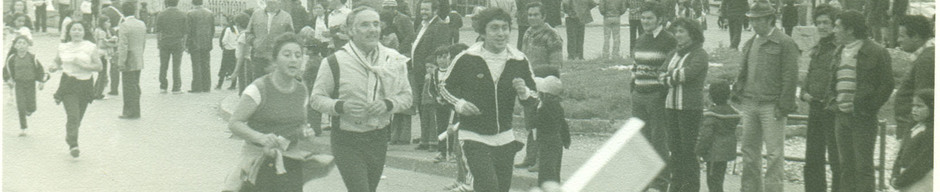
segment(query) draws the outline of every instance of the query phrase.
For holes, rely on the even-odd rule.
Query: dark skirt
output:
[[[65,95],[69,95],[73,94],[78,96],[79,100],[84,102],[91,103],[94,99],[97,94],[96,94],[94,86],[94,79],[82,80],[78,79],[64,73],[60,79],[60,84],[54,95],[54,99],[57,101],[62,101]]]

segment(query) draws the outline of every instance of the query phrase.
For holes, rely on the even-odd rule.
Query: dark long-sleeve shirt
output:
[[[158,47],[162,49],[182,49],[184,44],[184,37],[188,34],[190,25],[188,23],[187,14],[175,7],[170,7],[161,12],[157,17],[155,32],[157,33],[158,43]]]

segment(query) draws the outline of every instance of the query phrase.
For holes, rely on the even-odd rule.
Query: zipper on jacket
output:
[[[494,83],[494,98],[496,117],[497,126],[497,130],[496,134],[499,134],[501,129],[499,119],[499,113],[498,94],[498,84],[496,83]],[[497,81],[498,83],[498,80]]]

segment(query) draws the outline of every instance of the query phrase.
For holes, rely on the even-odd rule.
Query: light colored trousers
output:
[[[602,55],[605,59],[611,56],[614,58],[620,58],[620,46],[621,42],[620,37],[620,17],[604,17],[604,40],[603,51]],[[613,50],[610,49],[611,44],[613,44]]]
[[[784,149],[785,129],[786,115],[777,115],[777,108],[775,102],[763,102],[744,99],[740,106],[743,125],[742,145],[741,150],[743,154],[743,162],[744,164],[742,176],[742,192],[759,192],[763,191],[772,192],[782,192],[785,180],[784,169]],[[767,153],[767,169],[762,178],[762,146],[765,146]]]

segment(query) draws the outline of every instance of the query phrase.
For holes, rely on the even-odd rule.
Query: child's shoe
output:
[[[70,149],[70,155],[74,158],[75,158],[79,157],[80,153],[80,151],[78,147],[73,147],[71,148]]]

